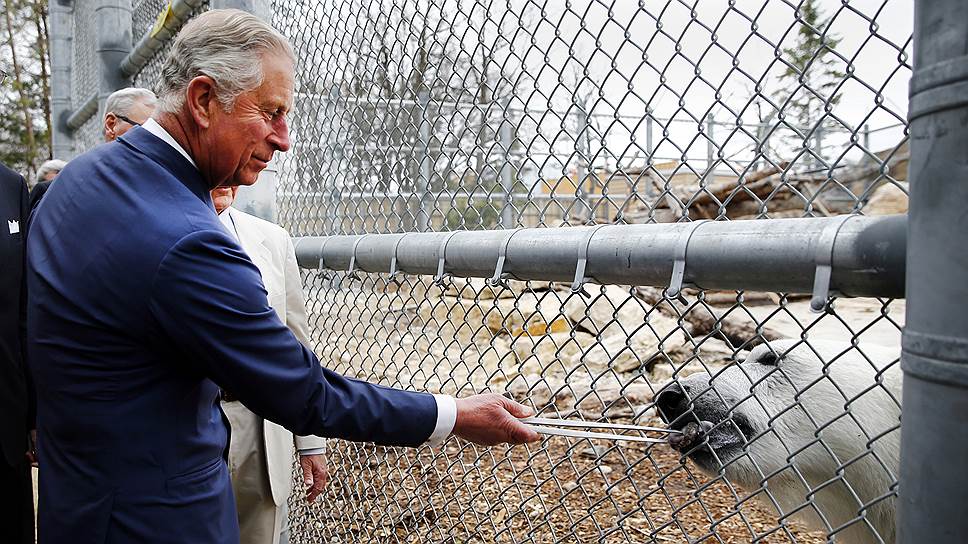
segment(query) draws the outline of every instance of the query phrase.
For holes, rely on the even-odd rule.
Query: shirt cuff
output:
[[[452,432],[456,423],[457,411],[456,403],[454,398],[448,395],[433,394],[437,407],[437,421],[433,432],[425,443],[431,446],[437,446],[443,443]]]
[[[326,453],[326,447],[313,448],[300,450],[298,452],[299,456],[317,455]]]

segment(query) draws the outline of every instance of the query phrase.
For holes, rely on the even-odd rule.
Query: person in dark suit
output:
[[[26,295],[23,283],[24,237],[29,211],[27,187],[23,178],[0,163],[0,216],[3,222],[3,229],[0,233],[0,451],[0,494],[3,498],[0,509],[0,542],[17,544],[32,542],[34,537],[32,485],[28,458],[28,432],[32,427],[32,413],[24,357],[24,299]]]
[[[154,118],[120,138],[71,160],[34,214],[28,237],[27,351],[37,390],[40,475],[38,535],[41,543],[238,543],[239,532],[226,459],[227,426],[219,404],[220,388],[262,417],[281,424],[294,433],[409,447],[441,443],[450,433],[480,444],[523,443],[540,439],[533,429],[518,421],[532,410],[496,394],[460,398],[394,389],[347,378],[322,367],[313,352],[302,345],[271,308],[258,269],[216,216],[209,191],[220,185],[253,185],[275,152],[290,149],[286,117],[294,96],[294,53],[284,37],[256,17],[238,10],[211,10],[188,22],[174,41],[159,84],[159,103]]]
[[[35,184],[29,193],[29,209],[33,210],[42,199],[51,184],[66,164],[64,160],[53,159],[44,162],[38,170],[36,176]]]

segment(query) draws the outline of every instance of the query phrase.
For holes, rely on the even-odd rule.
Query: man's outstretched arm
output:
[[[184,354],[183,361],[234,395],[256,413],[301,435],[309,434],[389,445],[419,446],[434,434],[446,438],[448,421],[438,422],[439,418],[453,418],[452,433],[479,444],[520,443],[537,440],[539,436],[516,419],[530,414],[530,409],[496,394],[480,395],[457,400],[448,417],[445,400],[428,394],[394,389],[349,378],[321,367],[315,355],[300,343],[269,306],[259,272],[236,243],[221,231],[202,231],[191,234],[174,245],[162,261],[150,286],[152,293],[150,309],[160,333]]]

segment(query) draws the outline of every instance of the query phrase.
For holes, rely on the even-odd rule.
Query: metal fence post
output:
[[[646,131],[646,142],[645,147],[646,155],[651,163],[654,152],[653,131],[653,125],[654,121],[651,111],[647,111],[645,123]]]
[[[65,160],[72,158],[73,137],[65,122],[71,113],[71,21],[72,13],[69,0],[56,0],[49,5],[51,76],[51,94],[52,138],[53,144],[52,157]]]
[[[811,160],[815,165],[817,170],[824,168],[823,151],[824,128],[821,120],[818,124],[814,133],[814,156],[812,156]]]
[[[968,532],[968,516],[964,515],[968,497],[968,313],[964,310],[968,297],[968,247],[963,236],[968,227],[964,206],[968,201],[968,167],[963,160],[968,139],[968,58],[968,5],[960,0],[915,1],[914,32],[914,71],[910,84],[910,196],[906,290],[907,302],[901,361],[904,374],[898,529],[899,542],[960,542]]]
[[[578,130],[576,141],[576,150],[578,154],[576,188],[576,207],[580,207],[579,220],[584,222],[593,220],[593,210],[591,204],[591,198],[587,195],[592,189],[589,182],[590,174],[593,170],[593,165],[590,158],[591,152],[591,147],[589,131],[590,115],[582,106],[577,106]],[[586,183],[588,183],[588,187],[586,191]]]
[[[98,119],[103,119],[105,103],[109,95],[118,89],[128,86],[129,80],[121,71],[119,67],[132,48],[132,31],[131,0],[100,0],[95,6],[96,36],[96,56],[98,60]]]
[[[500,180],[503,199],[500,222],[501,226],[506,229],[513,228],[515,224],[514,211],[512,200],[514,171],[512,167],[512,156],[511,149],[513,144],[512,129],[512,124],[508,117],[510,113],[508,100],[503,100],[503,115],[499,132],[500,143],[504,154],[504,160],[500,174]]]
[[[707,155],[706,158],[707,162],[706,166],[707,178],[712,174],[714,166],[715,155],[717,148],[714,141],[714,130],[715,122],[713,114],[710,112],[707,117],[706,122]]]
[[[429,230],[429,209],[428,193],[432,171],[430,151],[431,126],[429,120],[429,109],[430,95],[429,91],[423,90],[418,93],[418,112],[420,116],[419,133],[419,150],[420,156],[418,177],[416,181],[416,201],[412,210],[416,231],[424,232]]]

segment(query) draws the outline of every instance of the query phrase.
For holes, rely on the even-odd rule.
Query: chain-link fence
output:
[[[665,2],[427,0],[396,2],[274,0],[271,22],[291,40],[298,58],[295,107],[290,122],[294,148],[279,161],[279,221],[295,236],[307,236],[666,223],[901,213],[907,208],[907,84],[911,74],[911,2],[805,1]],[[320,505],[291,500],[293,542],[398,541],[893,542],[900,414],[900,340],[904,301],[872,298],[832,298],[822,313],[811,313],[809,298],[792,293],[687,289],[674,298],[656,286],[588,284],[583,293],[562,282],[509,280],[495,285],[469,278],[306,270],[305,282],[315,350],[324,364],[349,375],[397,387],[462,395],[486,391],[509,393],[544,416],[655,425],[706,431],[699,442],[676,439],[676,447],[553,437],[531,446],[485,449],[451,438],[444,447],[407,450],[341,442],[331,445],[334,479]],[[141,36],[163,4],[148,0],[134,3],[134,37]],[[157,56],[133,80],[148,87],[158,76]]]

